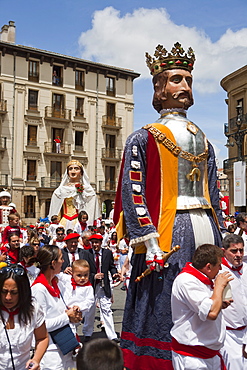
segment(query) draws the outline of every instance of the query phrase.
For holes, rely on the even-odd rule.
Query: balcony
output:
[[[41,187],[44,188],[56,188],[60,185],[61,181],[61,178],[59,177],[41,177]]]
[[[0,177],[0,187],[9,187],[10,185],[10,176],[6,174],[1,174]]]
[[[234,162],[237,162],[238,161],[238,157],[232,157],[234,158],[230,158],[223,161],[223,168],[224,172],[227,171],[233,170],[233,166]],[[242,157],[244,162],[247,162],[247,155],[246,155]]]
[[[111,193],[116,192],[117,187],[118,183],[115,181],[99,181],[99,192],[104,192]]]
[[[122,128],[122,119],[121,117],[109,116],[105,115],[103,116],[102,117],[102,126],[103,128],[120,129]]]
[[[229,126],[228,124],[224,124],[227,125],[227,132],[226,131],[226,127],[225,129],[225,133],[230,133],[233,132],[237,131],[237,126],[236,121],[237,123],[238,116],[235,117],[229,120]],[[241,117],[242,123],[241,129],[247,128],[247,114],[243,114]]]
[[[0,99],[0,115],[3,115],[7,113],[7,100]]]
[[[57,153],[56,148],[56,143],[54,142],[44,142],[44,154],[53,154],[51,153],[58,155],[67,155],[65,156],[71,155],[71,144],[63,143],[60,144],[60,153]]]
[[[102,148],[102,159],[107,160],[111,160],[120,161],[121,159],[122,154],[122,150],[121,149],[113,148]]]
[[[7,144],[6,146],[7,140],[7,138],[5,137],[0,137],[0,152],[2,152],[6,150],[7,148]]]
[[[60,107],[61,108],[57,107],[55,108],[50,106],[46,106],[45,109],[45,119],[57,119],[69,121],[71,120],[71,110]]]

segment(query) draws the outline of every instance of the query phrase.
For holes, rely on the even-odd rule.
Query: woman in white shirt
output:
[[[23,267],[19,265],[4,266],[0,271],[0,336],[0,370],[12,369],[17,370],[22,370],[29,367],[33,370],[38,370],[40,361],[45,352],[48,345],[48,336],[44,320],[44,314],[38,303],[32,299],[29,281],[26,273]],[[30,352],[33,335],[35,339],[35,352],[33,358],[30,360]]]
[[[81,321],[82,317],[79,307],[67,308],[57,284],[59,279],[55,276],[60,273],[63,261],[62,252],[57,246],[47,245],[40,249],[36,257],[41,271],[32,286],[32,293],[40,304],[44,311],[47,329],[49,333],[55,330],[61,328],[70,323],[77,323]],[[49,346],[41,362],[41,370],[65,370],[75,368],[75,364],[72,358],[72,352],[63,355],[57,344],[55,344],[49,334]]]

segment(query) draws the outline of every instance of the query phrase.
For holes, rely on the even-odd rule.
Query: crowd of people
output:
[[[18,370],[32,365],[32,369],[71,369],[76,368],[76,361],[77,354],[82,345],[77,332],[78,325],[83,323],[83,332],[82,343],[90,342],[94,327],[95,312],[98,305],[100,311],[102,331],[104,330],[108,339],[118,344],[120,340],[115,331],[111,307],[113,300],[113,288],[125,280],[124,276],[128,274],[130,267],[121,274],[121,269],[127,257],[131,258],[128,237],[118,244],[116,230],[112,222],[108,228],[100,218],[95,222],[95,226],[88,225],[88,216],[85,211],[81,211],[78,216],[78,222],[74,224],[74,229],[65,230],[60,221],[59,216],[53,215],[49,224],[37,221],[36,225],[30,225],[25,228],[21,226],[20,215],[16,212],[8,215],[8,225],[2,228],[2,241],[0,249],[0,260],[3,266],[0,272],[0,284],[2,293],[1,298],[1,319],[2,330],[1,335],[4,360],[0,362],[0,369],[12,368]],[[72,347],[67,349],[67,343],[60,344],[57,338],[57,331],[61,331],[61,335],[68,339],[68,330],[71,335]],[[23,347],[19,347],[18,341],[23,341]],[[23,309],[22,301],[26,305]],[[29,357],[32,352],[32,358]]]

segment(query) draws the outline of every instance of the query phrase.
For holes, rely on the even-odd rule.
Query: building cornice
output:
[[[42,65],[45,62],[51,65],[56,64],[62,64],[65,69],[69,67],[75,69],[82,69],[86,71],[86,73],[91,72],[103,74],[106,76],[109,75],[115,76],[117,80],[120,78],[127,79],[129,76],[133,80],[141,75],[140,74],[132,70],[120,68],[86,60],[57,53],[48,51],[26,46],[13,44],[12,43],[0,41],[0,50],[3,57],[7,54],[14,55],[25,58],[28,62],[29,59],[35,59],[39,60]]]

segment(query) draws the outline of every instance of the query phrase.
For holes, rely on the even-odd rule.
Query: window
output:
[[[110,125],[115,125],[115,104],[111,103],[107,103],[107,124]]]
[[[64,96],[60,94],[53,94],[53,108],[52,115],[53,117],[62,118],[64,117]]]
[[[241,100],[237,100],[237,108],[236,106],[237,111],[237,115],[240,116],[243,114],[243,99],[239,99]]]
[[[84,72],[82,71],[76,70],[75,73],[75,89],[80,90],[84,90]]]
[[[28,109],[31,110],[37,110],[38,108],[38,91],[34,90],[30,90],[29,88],[28,93]]]
[[[27,160],[27,180],[30,181],[35,181],[36,179],[36,160]]]
[[[28,76],[29,81],[39,82],[39,62],[35,61],[31,61],[30,59],[29,63],[29,67]]]
[[[82,131],[75,131],[75,150],[79,151],[83,151],[83,138],[84,132]]]
[[[115,175],[115,167],[111,166],[105,166],[105,190],[111,190],[115,191],[116,190]]]
[[[106,94],[109,96],[115,96],[115,79],[110,77],[106,77]]]
[[[76,96],[76,105],[75,114],[76,116],[80,116],[83,117],[84,115],[83,111],[84,99],[82,98],[77,98]]]
[[[116,136],[114,135],[106,134],[106,156],[109,158],[115,158],[115,148]]]
[[[63,86],[63,77],[62,73],[63,71],[62,67],[54,65],[53,67],[52,74],[52,84],[56,86]]]
[[[28,130],[27,141],[27,145],[32,146],[37,146],[37,126],[29,125],[28,126]]]
[[[26,196],[24,196],[24,213],[26,218],[35,218],[35,198],[37,197],[30,195]]]
[[[62,144],[63,142],[64,129],[56,128],[52,128],[52,152],[55,153],[62,153],[60,152],[64,151],[64,145]],[[60,144],[59,142],[60,140]],[[58,145],[59,144],[61,145]]]
[[[59,162],[51,161],[51,170],[50,174],[51,178],[56,180],[60,182],[62,173],[62,162]]]

